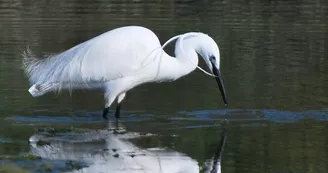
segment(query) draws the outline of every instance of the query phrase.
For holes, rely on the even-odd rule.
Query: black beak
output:
[[[212,62],[213,74],[218,77],[215,78],[216,80],[221,93],[223,100],[225,104],[226,107],[228,103],[227,102],[226,94],[224,86],[221,75],[220,71],[216,68],[216,67]]]

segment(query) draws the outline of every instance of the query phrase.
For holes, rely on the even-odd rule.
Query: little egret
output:
[[[63,52],[45,57],[40,59],[33,55],[29,49],[23,53],[23,67],[31,85],[29,89],[30,94],[34,97],[38,97],[52,91],[70,90],[77,89],[97,89],[104,92],[105,106],[103,113],[103,117],[107,120],[108,109],[117,98],[116,114],[116,128],[118,128],[118,120],[120,116],[121,103],[125,96],[127,91],[141,84],[153,82],[165,82],[177,80],[181,77],[186,75],[198,68],[207,74],[215,77],[225,105],[227,105],[226,95],[220,72],[220,54],[219,49],[215,41],[209,36],[200,32],[190,32],[172,37],[162,47],[156,35],[149,29],[139,26],[125,26],[111,30],[75,46]],[[175,57],[169,55],[162,49],[171,41],[176,40]],[[202,57],[213,74],[207,72],[198,66],[198,54]]]

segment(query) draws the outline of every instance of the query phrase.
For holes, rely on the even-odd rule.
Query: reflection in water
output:
[[[130,139],[146,137],[150,135],[142,135],[135,133],[116,134],[109,130],[105,130],[91,131],[83,133],[62,133],[54,135],[54,133],[49,134],[45,130],[41,133],[35,134],[30,137],[30,153],[40,156],[44,159],[49,159],[55,161],[74,161],[78,163],[85,163],[87,166],[77,170],[73,170],[73,172],[87,172],[136,173],[198,173],[202,170],[205,170],[205,173],[221,173],[221,164],[222,156],[226,142],[227,134],[226,129],[223,130],[220,142],[213,157],[205,162],[205,167],[201,168],[199,163],[195,160],[184,154],[176,151],[162,148],[150,148],[146,149],[138,147],[128,140]]]
[[[227,133],[225,128],[222,135],[220,143],[214,156],[214,157],[207,162],[208,163],[206,167],[207,167],[206,173],[221,173],[221,164],[222,156],[224,149],[224,147],[226,143]]]
[[[208,110],[200,113],[202,111],[189,111],[182,114],[173,114],[181,118],[172,121],[173,115],[164,115],[156,114],[149,120],[138,122],[138,118],[144,119],[143,113],[133,115],[133,113],[128,113],[123,117],[124,123],[129,131],[150,132],[162,135],[130,139],[137,148],[170,148],[180,153],[185,153],[190,157],[197,160],[198,165],[213,162],[213,153],[217,150],[222,126],[222,121],[228,117],[229,121],[227,128],[230,134],[227,142],[227,146],[224,151],[224,158],[222,162],[222,169],[225,173],[242,172],[262,173],[263,172],[287,172],[291,170],[295,172],[327,172],[327,167],[324,166],[327,160],[327,143],[328,139],[326,133],[328,129],[328,121],[322,121],[314,116],[312,120],[303,118],[311,118],[311,112],[315,115],[321,112],[325,117],[324,111],[309,111],[307,116],[298,118],[298,115],[294,116],[293,121],[285,121],[288,123],[283,123],[270,118],[264,120],[260,117],[260,121],[253,121],[257,118],[257,114],[251,113],[258,111],[244,110],[227,110],[227,117],[223,117],[225,114],[219,114],[220,110]],[[85,157],[91,159],[93,153],[100,155],[104,153],[109,153],[110,140],[107,145],[105,141],[108,131],[96,131],[92,133],[73,135],[53,136],[51,142],[54,147],[50,147],[50,151],[46,151],[44,158],[51,158],[53,153],[55,157],[57,150],[67,154],[65,157],[70,158],[70,153],[81,154],[71,158]],[[10,123],[3,124],[4,129],[12,129],[8,132],[17,136],[26,133],[31,135],[29,128],[35,128],[39,124],[44,126],[59,127],[69,127],[70,125],[92,129],[106,128],[108,124],[103,124],[98,121],[101,117],[94,115],[95,119],[90,118],[84,119],[87,117],[92,117],[93,113],[79,111],[80,118],[76,114],[75,119],[68,119],[67,123],[59,122],[51,122],[51,116],[46,116],[38,117],[37,113],[34,117],[22,116],[20,118],[14,117],[7,122],[14,122],[14,128],[10,127]],[[2,145],[2,154],[7,154],[13,151],[17,152],[15,146],[11,144],[9,145]],[[271,115],[282,119],[291,117],[281,111],[276,111]],[[134,117],[133,121],[129,121],[130,114]],[[125,142],[129,136],[120,138]],[[30,150],[36,153],[36,148],[31,147]],[[305,112],[296,112],[295,114],[305,114]],[[26,124],[33,124],[33,126],[26,126]],[[29,150],[23,148],[27,153]],[[314,169],[314,171],[307,171],[310,169]],[[26,141],[23,135],[22,140]],[[36,147],[43,150],[45,150],[41,147]],[[323,166],[315,167],[319,164]],[[109,152],[102,152],[106,150]]]
[[[77,136],[73,134],[51,137],[36,135],[31,136],[30,141],[32,141],[30,152],[45,158],[55,160],[65,160],[82,161],[88,164],[88,166],[75,172],[89,172],[134,173],[199,173],[199,167],[197,162],[184,154],[175,151],[158,148],[150,149],[143,149],[139,148],[127,140],[130,138],[141,137],[132,133],[120,135],[116,135],[106,130],[103,131],[91,132]],[[51,141],[51,145],[46,145],[40,146],[35,143],[37,141],[45,141],[43,140]]]

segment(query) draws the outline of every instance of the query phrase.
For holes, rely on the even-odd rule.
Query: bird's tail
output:
[[[23,52],[22,67],[25,73],[28,78],[31,85],[32,85],[28,90],[33,97],[38,97],[50,91],[53,91],[58,85],[58,83],[52,82],[47,82],[46,78],[43,76],[46,74],[42,73],[47,70],[45,69],[50,67],[46,65],[48,64],[46,63],[48,62],[43,59],[39,59],[33,54],[29,48],[27,48],[27,50]]]
[[[30,90],[28,90],[33,97],[38,97],[43,95],[47,93],[48,92],[53,91],[57,86],[58,88],[58,84],[54,83],[46,83],[44,84],[34,84],[28,89]]]
[[[23,52],[22,67],[26,75],[29,77],[29,80],[32,84],[31,77],[30,79],[31,75],[30,75],[33,71],[34,67],[36,67],[40,62],[41,61],[37,58],[36,58],[34,54],[33,55],[31,51],[28,47],[27,50]]]

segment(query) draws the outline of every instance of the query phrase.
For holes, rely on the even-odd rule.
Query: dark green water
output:
[[[143,85],[129,92],[124,102],[123,125],[131,132],[149,132],[158,136],[140,138],[131,140],[133,144],[141,148],[168,148],[187,155],[201,165],[213,156],[220,141],[220,137],[223,127],[227,128],[228,135],[222,162],[222,172],[227,173],[284,173],[288,172],[307,173],[328,173],[328,106],[328,2],[323,0],[275,1],[236,0],[232,1],[211,0],[205,1],[142,1],[92,1],[68,0],[64,1],[4,0],[0,2],[0,152],[2,165],[7,163],[4,158],[31,152],[31,147],[27,142],[39,127],[78,127],[92,129],[107,129],[107,123],[102,120],[101,111],[104,105],[102,93],[77,91],[70,96],[67,92],[58,95],[52,93],[39,98],[33,98],[28,92],[29,85],[21,68],[21,55],[28,45],[36,54],[59,52],[114,28],[127,25],[140,25],[152,29],[163,43],[172,36],[191,31],[200,31],[208,34],[216,40],[221,50],[221,69],[228,96],[229,106],[226,112],[214,79],[196,71],[177,81],[169,83]],[[74,147],[84,148],[86,154],[98,148],[98,143],[91,143],[86,146],[74,143]],[[225,119],[230,123],[224,125]]]

